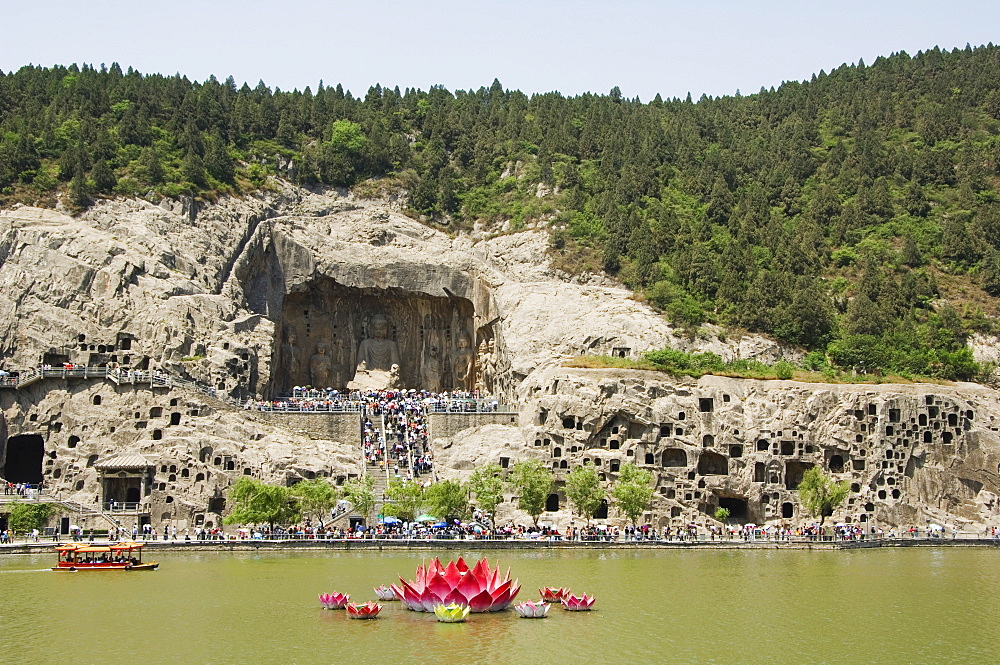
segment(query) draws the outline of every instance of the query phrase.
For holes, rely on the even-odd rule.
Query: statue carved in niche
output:
[[[281,358],[283,365],[286,378],[286,384],[289,388],[293,384],[295,376],[300,366],[299,358],[299,351],[297,345],[297,337],[295,331],[288,327],[284,327],[284,341],[281,346]]]
[[[370,320],[370,338],[363,340],[359,346],[357,357],[357,365],[364,363],[367,370],[389,371],[393,365],[398,365],[400,362],[398,346],[395,341],[387,338],[389,327],[388,321],[382,314],[377,314]]]
[[[316,348],[316,352],[310,359],[310,367],[311,385],[315,388],[322,388],[331,387],[330,383],[332,363],[330,358],[327,354],[327,348],[325,344],[319,343]]]
[[[421,367],[421,388],[433,392],[440,392],[441,388],[441,359],[439,349],[435,343],[428,347],[428,348]]]
[[[494,375],[496,368],[496,360],[495,343],[493,339],[480,343],[480,374],[477,388],[482,392],[490,395],[493,388]]]
[[[475,358],[474,352],[470,347],[470,338],[464,333],[460,333],[457,340],[458,347],[455,353],[453,367],[455,382],[455,388],[459,390],[471,390],[473,386]]]

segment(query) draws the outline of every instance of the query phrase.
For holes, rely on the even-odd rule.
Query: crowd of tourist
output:
[[[16,483],[10,482],[3,483],[4,491],[4,495],[13,495],[29,499],[33,499],[41,493],[43,489],[42,483],[35,484],[31,484],[23,482]]]
[[[320,390],[305,386],[294,386],[290,395],[264,400],[247,399],[242,406],[248,410],[287,412],[358,412],[384,401],[390,395],[402,399],[426,412],[477,413],[495,413],[500,406],[496,399],[481,399],[477,391],[456,391],[439,393],[423,390],[342,391],[330,388]]]
[[[429,448],[426,415],[426,393],[414,391],[389,391],[367,391],[358,395],[365,415],[362,427],[363,452],[367,463],[382,469],[391,469],[396,477],[405,477],[412,480],[432,470],[433,463]]]

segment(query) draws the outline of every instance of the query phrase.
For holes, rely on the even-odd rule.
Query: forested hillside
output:
[[[288,92],[219,81],[193,82],[182,76],[145,75],[118,67],[28,67],[0,76],[0,206],[21,202],[53,206],[58,199],[81,209],[98,197],[241,194],[264,186],[272,173],[301,184],[353,185],[361,195],[405,192],[411,211],[458,231],[479,220],[494,229],[515,230],[529,224],[550,228],[556,265],[569,272],[604,270],[622,280],[675,321],[693,328],[708,320],[730,328],[763,332],[812,350],[807,363],[967,379],[979,371],[964,343],[970,330],[992,331],[1000,287],[1000,52],[993,45],[950,52],[934,49],[913,57],[902,53],[745,96],[641,101],[623,98],[617,88],[605,95],[532,94],[504,90],[499,82],[475,91],[369,89],[362,99],[337,86]]]

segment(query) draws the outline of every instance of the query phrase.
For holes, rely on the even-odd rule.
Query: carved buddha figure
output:
[[[330,386],[331,368],[331,359],[327,354],[327,348],[325,344],[321,343],[317,345],[316,352],[310,359],[310,372],[312,383],[313,388],[324,388]]]
[[[387,338],[389,325],[387,319],[379,313],[370,320],[370,327],[371,337],[362,341],[359,347],[357,357],[358,366],[364,363],[366,370],[374,370],[389,371],[393,366],[400,363],[398,346],[395,341]]]
[[[468,336],[463,333],[458,336],[457,343],[458,347],[455,353],[454,360],[454,371],[456,388],[464,390],[471,389],[473,386],[475,358],[475,353],[470,347],[470,340]]]

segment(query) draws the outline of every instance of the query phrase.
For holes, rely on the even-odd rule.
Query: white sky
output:
[[[1000,36],[1000,2],[949,0],[843,0],[839,2],[798,0],[590,1],[383,0],[374,2],[309,0],[278,2],[255,0],[90,0],[0,0],[0,69],[10,71],[27,64],[117,63],[147,73],[182,74],[199,81],[213,74],[255,84],[259,79],[285,90],[340,83],[361,97],[371,85],[427,88],[438,83],[451,90],[488,87],[496,76],[506,88],[527,92],[605,93],[618,84],[624,96],[650,100],[657,92],[665,96],[747,94],[863,58],[869,65],[878,55],[988,43]]]

